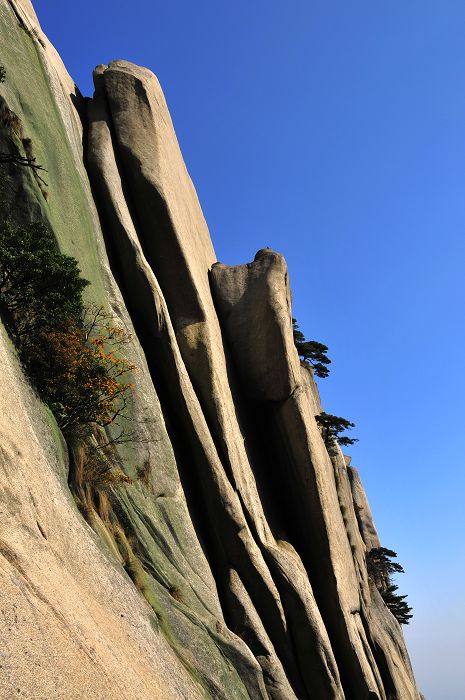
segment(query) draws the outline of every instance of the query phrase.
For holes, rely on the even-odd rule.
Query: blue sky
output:
[[[353,460],[361,471],[384,545],[397,551],[407,573],[397,581],[414,609],[414,618],[406,633],[419,685],[428,700],[459,700],[464,697],[465,604],[464,599],[465,464],[462,441],[465,406],[464,264],[465,260],[465,4],[459,0],[392,2],[328,0],[237,0],[233,3],[205,0],[159,3],[147,0],[64,3],[57,0],[36,0],[35,7],[45,29],[83,93],[90,94],[93,65],[122,57],[152,68],[162,83],[185,158],[208,221],[219,260],[231,264],[250,261],[258,249],[268,245],[285,254],[290,269],[295,315],[307,337],[328,344],[333,362],[331,377],[319,383],[326,411],[354,420],[359,443],[352,448]]]

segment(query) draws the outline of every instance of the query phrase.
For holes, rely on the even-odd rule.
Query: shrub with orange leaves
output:
[[[41,222],[33,222],[25,226],[0,220],[0,315],[17,349],[19,358],[42,398],[50,407],[63,431],[70,432],[80,426],[105,428],[123,417],[134,385],[128,381],[128,376],[136,368],[124,357],[124,348],[131,338],[101,307],[83,306],[82,294],[89,282],[81,277],[77,260],[60,252],[49,228]],[[125,441],[129,437],[123,430],[120,436]]]
[[[131,339],[124,329],[114,325],[112,319],[99,308],[87,307],[82,322],[70,320],[60,328],[44,330],[37,338],[28,360],[29,370],[42,397],[49,405],[62,429],[66,432],[80,425],[94,424],[103,427],[116,423],[123,417],[134,384],[127,381],[128,375],[136,369],[122,354],[122,349]]]

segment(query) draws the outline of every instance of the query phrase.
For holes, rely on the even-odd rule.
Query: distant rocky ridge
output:
[[[232,267],[217,262],[208,229],[181,154],[161,87],[151,71],[122,60],[95,68],[95,97],[83,99],[45,35],[28,0],[0,0],[1,61],[8,77],[0,89],[10,109],[20,118],[38,160],[47,168],[48,201],[29,173],[11,169],[12,194],[5,195],[10,214],[22,222],[41,218],[49,224],[62,251],[77,258],[84,277],[90,281],[89,299],[108,308],[134,337],[130,359],[138,368],[131,420],[136,440],[118,448],[121,467],[134,482],[111,484],[105,494],[83,490],[79,511],[69,491],[76,457],[70,454],[54,421],[25,380],[5,331],[1,332],[0,512],[1,648],[0,698],[167,700],[177,698],[301,700],[420,700],[400,627],[367,577],[366,550],[380,545],[360,477],[340,453],[329,458],[314,417],[322,408],[310,368],[300,363],[293,341],[290,286],[284,256],[265,248],[251,263]],[[21,146],[0,126],[1,151]]]

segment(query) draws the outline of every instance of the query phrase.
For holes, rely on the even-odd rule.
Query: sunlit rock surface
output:
[[[0,572],[2,589],[0,698],[196,698],[298,700],[419,700],[400,627],[367,579],[365,554],[380,544],[359,476],[340,453],[329,458],[314,418],[322,409],[310,368],[300,365],[293,343],[290,287],[284,257],[266,248],[251,263],[232,267],[218,263],[195,190],[186,169],[160,85],[151,71],[121,60],[95,68],[95,97],[84,101],[40,27],[29,1],[0,0],[1,62],[8,74],[0,92],[22,123],[38,161],[47,168],[48,202],[27,172],[9,173],[13,188],[5,203],[10,215],[21,221],[43,218],[49,224],[62,251],[77,258],[84,277],[90,280],[89,299],[111,311],[133,336],[129,358],[138,368],[131,422],[137,440],[118,448],[121,467],[134,482],[111,485],[103,497],[81,500],[79,510],[68,487],[68,479],[79,492],[68,451],[52,417],[28,386],[5,331],[1,334],[0,509]],[[19,148],[4,129],[0,129],[1,148]]]

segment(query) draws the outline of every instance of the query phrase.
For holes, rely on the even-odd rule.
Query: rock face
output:
[[[358,471],[353,466],[348,466],[347,473],[349,478],[353,502],[357,517],[358,524],[361,536],[366,547],[367,551],[380,547],[380,542],[371,511]]]
[[[328,456],[314,417],[322,408],[310,368],[300,364],[293,342],[290,286],[284,257],[266,248],[250,264],[231,267],[218,263],[196,193],[186,169],[160,85],[151,71],[121,60],[95,68],[95,97],[83,101],[41,28],[28,0],[0,0],[0,35],[10,40],[2,58],[9,79],[1,88],[6,104],[18,117],[39,161],[48,169],[48,201],[28,173],[9,173],[16,194],[7,201],[10,215],[22,221],[40,218],[48,223],[62,251],[77,258],[83,274],[90,281],[89,300],[109,309],[134,336],[129,358],[139,368],[131,417],[136,441],[118,448],[119,464],[134,483],[115,483],[92,498],[77,477],[74,445],[66,446],[52,417],[29,388],[4,330],[0,338],[2,404],[8,407],[0,423],[0,572],[3,594],[0,624],[5,660],[0,681],[0,697],[95,698],[198,698],[284,700],[419,700],[401,629],[367,578],[365,554],[379,542],[359,476],[340,454]],[[22,147],[1,128],[2,150]],[[76,507],[67,483],[72,484],[80,509]]]
[[[228,343],[233,353],[238,374],[242,382],[243,391],[248,398],[260,401],[282,401],[288,398],[300,383],[300,363],[289,327],[292,323],[291,296],[286,264],[282,256],[267,248],[257,252],[253,263],[231,267],[216,262],[212,267],[211,276],[217,309],[228,337]]]

